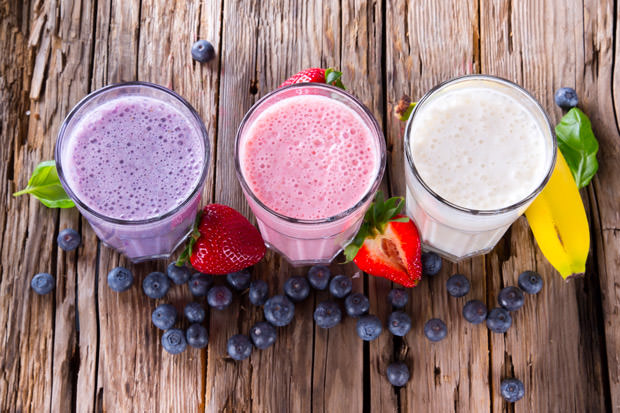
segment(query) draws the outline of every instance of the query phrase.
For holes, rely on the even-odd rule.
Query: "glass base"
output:
[[[270,249],[285,258],[290,265],[294,267],[298,267],[316,265],[330,265],[335,258],[342,252],[343,248],[340,248],[332,257],[325,259],[301,260],[291,260],[288,256],[278,249],[269,243],[265,241],[265,245]]]
[[[118,249],[102,240],[101,243],[111,249],[125,256],[134,264],[142,263],[142,262],[154,260],[165,260],[169,259],[180,246],[184,244],[188,237],[192,232],[194,228],[190,228],[186,234],[180,238],[180,239],[173,247],[170,252],[136,257],[130,257],[126,255],[123,251]]]
[[[456,256],[446,252],[442,250],[427,244],[422,244],[422,252],[433,252],[437,254],[443,258],[455,264],[472,257],[486,254],[493,250],[494,246],[484,249],[472,252],[462,256]]]

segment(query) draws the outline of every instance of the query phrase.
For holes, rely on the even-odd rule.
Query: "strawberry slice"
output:
[[[189,260],[193,268],[203,273],[210,274],[225,274],[238,271],[255,264],[262,259],[266,250],[264,242],[259,232],[247,219],[234,209],[224,205],[216,204],[211,204],[204,207],[202,213],[198,215],[194,229],[186,248],[177,261],[177,265],[182,266]]]
[[[394,197],[385,201],[382,193],[380,191],[366,213],[360,230],[352,242],[344,249],[347,262],[354,261],[361,270],[372,275],[386,278],[405,287],[414,287],[419,281],[422,273],[421,258],[421,245],[419,236],[416,226],[410,218],[404,215],[400,214],[404,201],[402,197]]]
[[[342,73],[332,68],[325,69],[321,68],[309,68],[299,72],[292,76],[278,87],[282,87],[297,83],[327,83],[343,89],[345,88],[341,80]]]

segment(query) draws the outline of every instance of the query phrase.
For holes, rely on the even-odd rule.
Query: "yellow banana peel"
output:
[[[562,154],[558,150],[556,165],[549,182],[525,212],[530,227],[541,251],[548,260],[564,279],[572,275],[585,273],[585,267],[590,245],[589,225],[582,200],[577,186],[569,168]]]

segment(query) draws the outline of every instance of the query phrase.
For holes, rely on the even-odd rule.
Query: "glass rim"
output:
[[[185,99],[175,92],[163,86],[154,83],[142,81],[131,81],[108,85],[91,92],[79,101],[71,110],[64,120],[57,135],[54,154],[58,176],[62,185],[69,196],[78,206],[97,218],[109,223],[121,225],[141,225],[158,222],[173,215],[188,205],[201,190],[207,175],[210,156],[210,144],[206,126],[195,109]],[[189,195],[178,205],[172,209],[154,217],[138,220],[131,220],[109,217],[93,209],[83,202],[74,192],[65,179],[62,167],[61,144],[66,135],[67,128],[69,123],[82,107],[98,96],[113,90],[134,86],[139,88],[143,87],[157,90],[177,100],[189,111],[190,119],[196,122],[203,139],[205,151],[201,174],[195,186]]]
[[[481,74],[471,74],[450,79],[440,83],[425,93],[416,105],[406,125],[404,134],[404,144],[406,164],[414,176],[427,192],[438,201],[447,206],[462,212],[473,215],[480,215],[487,216],[500,214],[513,211],[533,200],[542,190],[548,182],[554,170],[557,157],[557,142],[548,115],[540,104],[527,90],[515,83],[497,76]],[[549,168],[540,184],[528,195],[517,202],[502,208],[494,209],[474,209],[461,206],[447,200],[433,191],[425,181],[421,177],[414,164],[410,146],[411,125],[416,113],[432,95],[450,85],[470,80],[482,80],[495,82],[516,90],[522,94],[530,101],[531,101],[541,114],[546,124],[547,128],[541,125],[543,134],[548,131],[551,142],[552,157]]]
[[[237,130],[235,142],[235,167],[238,180],[245,194],[247,195],[266,212],[275,217],[291,223],[298,224],[314,225],[334,222],[347,217],[357,210],[372,197],[373,197],[379,186],[383,177],[386,167],[386,142],[382,131],[376,119],[370,110],[356,97],[340,88],[331,85],[319,83],[298,83],[275,89],[258,100],[248,111],[244,116]],[[356,106],[365,114],[370,122],[368,127],[376,138],[379,144],[379,165],[376,176],[372,184],[366,192],[355,205],[330,217],[315,219],[301,219],[288,216],[275,211],[263,203],[254,193],[250,188],[245,179],[242,172],[239,157],[239,149],[241,137],[245,127],[253,113],[267,100],[273,96],[290,90],[300,88],[321,89],[336,93],[343,97]]]

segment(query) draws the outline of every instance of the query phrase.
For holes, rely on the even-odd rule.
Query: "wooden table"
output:
[[[579,412],[620,411],[620,281],[616,280],[620,259],[620,143],[618,102],[620,87],[617,2],[609,0],[561,1],[530,0],[372,1],[213,1],[99,0],[94,2],[63,0],[0,0],[0,178],[0,411],[212,411],[267,412],[512,411],[499,394],[500,379],[513,375],[525,382],[526,397],[513,406],[519,412]],[[159,332],[150,323],[151,312],[158,303],[145,297],[139,285],[146,273],[166,266],[163,262],[131,266],[138,281],[130,291],[119,295],[106,286],[106,273],[116,265],[129,265],[127,260],[100,244],[87,222],[74,210],[49,210],[30,197],[12,198],[11,193],[24,186],[37,162],[51,159],[59,125],[75,103],[88,93],[107,84],[138,79],[164,84],[187,98],[203,117],[212,140],[212,162],[203,199],[227,204],[252,217],[233,172],[233,146],[236,129],[248,107],[289,75],[307,66],[341,67],[346,85],[372,110],[385,132],[388,145],[388,170],[382,187],[391,194],[404,195],[402,125],[390,113],[403,92],[418,98],[438,82],[470,72],[499,75],[523,85],[543,104],[554,122],[562,116],[552,97],[558,86],[575,86],[600,142],[600,169],[592,184],[582,192],[592,229],[592,249],[585,278],[564,282],[539,252],[524,217],[517,221],[492,253],[454,265],[446,263],[439,276],[424,280],[412,292],[407,310],[414,318],[413,330],[402,340],[385,333],[375,342],[364,343],[356,336],[352,318],[327,332],[313,325],[313,305],[328,296],[321,292],[297,307],[294,323],[280,330],[277,344],[266,351],[255,351],[249,360],[237,363],[226,357],[226,340],[262,319],[262,312],[248,304],[247,297],[236,298],[229,311],[209,313],[209,348],[171,356],[161,349]],[[516,283],[518,272],[533,268],[543,274],[546,287],[515,314],[513,327],[503,336],[465,322],[459,313],[466,299],[477,298],[494,307],[499,289]],[[387,281],[366,276],[356,279],[354,288],[370,296],[371,310],[385,322],[390,310],[385,297],[391,286]],[[292,268],[278,256],[269,252],[253,274],[268,281],[274,294],[288,276],[306,271]],[[396,359],[407,361],[413,376],[406,387],[397,391],[385,379],[386,365]],[[448,298],[444,285],[448,276],[458,271],[472,279],[472,291],[465,299]],[[216,61],[203,65],[191,61],[190,46],[198,38],[210,39],[218,50]],[[450,332],[446,340],[432,345],[422,334],[423,323],[433,316],[445,319]],[[46,270],[58,277],[55,293],[39,297],[28,288],[32,275]],[[63,252],[54,243],[60,228],[79,228],[84,242],[77,252]],[[165,299],[181,307],[191,297],[186,286],[173,288]],[[356,266],[332,265],[332,270],[354,275]]]

